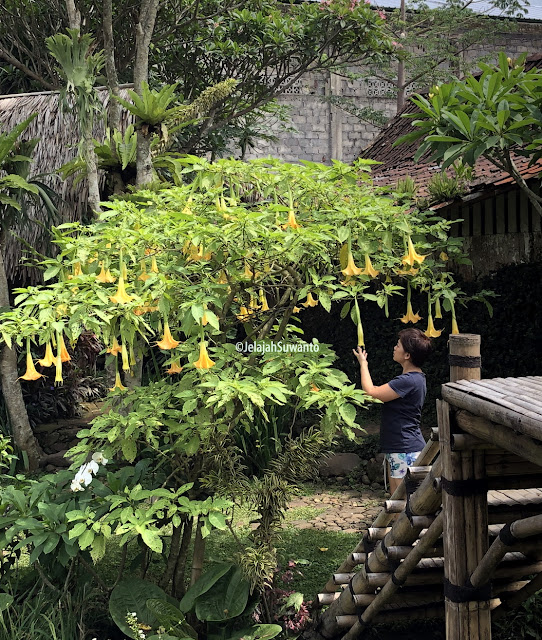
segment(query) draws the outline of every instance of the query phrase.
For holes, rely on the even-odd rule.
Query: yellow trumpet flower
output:
[[[290,210],[289,212],[288,219],[287,223],[282,226],[283,230],[289,227],[293,229],[297,229],[302,227],[301,226],[296,220],[294,210]]]
[[[240,312],[237,316],[238,319],[242,322],[246,322],[251,318],[249,317],[253,314],[253,310],[248,310],[245,306],[240,306]]]
[[[310,307],[314,307],[318,305],[318,300],[314,299],[311,292],[308,292],[306,302],[302,303],[302,306],[307,308]]]
[[[356,266],[354,262],[353,256],[349,250],[347,261],[347,267],[340,272],[346,276],[357,276],[362,273],[362,269]]]
[[[177,361],[172,362],[169,369],[168,368],[166,372],[170,375],[171,375],[183,372],[183,368],[180,364],[179,360],[175,360]]]
[[[207,352],[206,345],[205,341],[202,340],[200,344],[200,352],[199,359],[193,363],[195,368],[202,369],[208,369],[214,366],[215,362],[210,359]]]
[[[117,370],[115,378],[115,383],[113,387],[109,389],[109,391],[113,391],[116,389],[120,389],[118,390],[123,391],[127,389],[121,382],[120,374]]]
[[[69,354],[65,345],[64,339],[62,334],[60,334],[58,340],[58,357],[60,358],[61,362],[66,362],[71,360],[71,358]]]
[[[262,288],[259,291],[259,297],[261,305],[261,309],[263,312],[268,311],[270,310],[265,294]]]
[[[404,269],[396,269],[394,270],[397,275],[409,275],[413,276],[417,274],[419,271],[419,269],[413,268],[402,270]]]
[[[139,280],[144,281],[145,281],[150,278],[146,271],[146,262],[147,261],[143,260],[140,263],[141,269],[141,273],[138,277]]]
[[[439,255],[440,260],[444,262],[448,261],[449,257],[446,252],[442,251]]]
[[[76,262],[73,266],[73,274],[68,275],[68,279],[72,279],[79,276],[83,275],[80,262]]]
[[[428,320],[428,326],[426,332],[425,330],[425,335],[431,338],[435,338],[440,336],[442,332],[441,330],[437,330],[434,328],[433,319],[432,315],[429,315]]]
[[[164,327],[164,332],[163,339],[155,344],[162,350],[168,350],[176,348],[181,342],[174,340],[171,334],[168,322],[169,321],[165,320]]]
[[[343,286],[353,286],[355,285],[355,281],[351,276],[347,276],[344,281],[342,281],[339,283]]]
[[[122,348],[121,346],[122,362],[122,366],[123,370],[128,371],[130,370],[130,368],[128,352],[125,341],[123,339]]]
[[[410,300],[408,300],[407,305],[407,310],[406,314],[402,317],[401,316],[400,321],[406,324],[407,322],[417,323],[422,318],[418,314],[414,314]]]
[[[407,244],[408,248],[408,252],[402,259],[402,264],[408,264],[412,267],[416,261],[420,265],[424,260],[427,255],[421,255],[416,253],[415,249],[410,236],[409,235]]]
[[[261,306],[257,304],[257,300],[255,295],[252,293],[250,294],[249,309],[252,310],[258,310],[260,307]]]
[[[357,324],[357,346],[365,347],[363,328],[360,320]]]
[[[208,323],[207,315],[205,311],[202,317],[201,322],[202,326],[206,326]]]
[[[440,298],[437,298],[435,304],[435,316],[433,316],[437,319],[442,319],[442,312],[441,307]]]
[[[116,355],[122,351],[122,348],[118,342],[116,336],[113,339],[113,341],[112,346],[106,350],[106,353],[109,353],[116,356]]]
[[[228,284],[226,273],[224,270],[221,270],[219,279],[217,281],[218,284]]]
[[[39,364],[44,367],[49,367],[56,363],[56,360],[53,354],[51,343],[47,341],[45,349],[45,354],[43,359],[38,360]]]
[[[109,269],[106,270],[104,266],[103,262],[100,262],[101,269],[100,273],[96,276],[96,281],[103,283],[111,283],[115,282],[116,278],[110,273]]]
[[[302,308],[295,306],[294,306],[292,310],[292,313],[295,314],[300,313],[298,312],[302,311]]]
[[[134,298],[126,293],[124,279],[121,275],[119,279],[117,292],[115,296],[110,296],[111,301],[116,304],[125,304],[131,302]]]
[[[245,260],[244,269],[244,277],[248,279],[252,279],[254,275],[254,274]]]
[[[348,247],[348,243],[344,243],[341,248],[339,254],[339,258],[340,266],[341,270],[346,268],[348,263],[348,258],[349,252]]]
[[[62,363],[61,358],[57,356],[56,360],[55,379],[55,383],[63,384],[62,369]]]
[[[149,312],[149,313],[158,310],[158,306],[152,306],[147,305],[143,306],[137,307],[134,310],[135,315],[139,316]]]
[[[151,261],[151,269],[150,267],[151,272],[156,273],[160,272],[159,271],[157,264],[156,257],[154,256],[152,256]]]
[[[134,351],[133,344],[130,344],[129,347],[129,363],[131,367],[135,366],[136,364],[136,360]]]
[[[451,333],[455,335],[460,333],[455,315],[453,316],[452,317],[452,331]]]
[[[374,269],[372,265],[371,260],[368,254],[365,254],[365,268],[361,271],[361,275],[367,275],[372,278],[378,276],[380,272]]]
[[[39,378],[44,377],[43,374],[38,373],[34,365],[30,351],[27,351],[26,362],[26,370],[25,374],[19,377],[19,379],[30,381],[38,380]]]
[[[318,392],[321,390],[313,383],[311,383],[310,391],[313,392]]]

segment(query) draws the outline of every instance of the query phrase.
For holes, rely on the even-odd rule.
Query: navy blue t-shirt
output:
[[[398,376],[390,381],[389,385],[400,397],[383,404],[380,437],[381,451],[385,453],[399,453],[420,451],[424,448],[425,444],[420,428],[421,412],[426,394],[426,386],[425,373],[412,371]]]

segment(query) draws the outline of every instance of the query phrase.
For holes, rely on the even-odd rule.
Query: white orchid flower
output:
[[[108,458],[107,460],[103,455],[103,452],[97,452],[92,455],[92,460],[97,463],[105,466],[108,462]]]

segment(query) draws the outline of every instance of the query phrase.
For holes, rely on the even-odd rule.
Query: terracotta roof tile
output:
[[[420,142],[418,141],[393,147],[393,143],[400,137],[413,131],[412,120],[403,116],[410,113],[415,113],[419,110],[413,103],[409,102],[389,123],[366,149],[361,153],[360,157],[375,160],[381,163],[372,167],[372,173],[375,184],[385,186],[395,185],[399,179],[403,179],[408,176],[412,177],[418,186],[418,195],[427,196],[427,184],[433,175],[440,170],[440,166],[429,160],[430,154],[425,154],[416,164],[413,159]],[[480,158],[474,168],[474,176],[470,183],[470,193],[486,188],[493,188],[506,185],[514,182],[513,178],[507,173],[497,168],[485,158]],[[527,179],[537,176],[542,170],[542,160],[529,167],[529,158],[514,155],[514,159],[522,176]],[[542,67],[542,54],[536,54],[528,57],[525,66],[526,70]]]

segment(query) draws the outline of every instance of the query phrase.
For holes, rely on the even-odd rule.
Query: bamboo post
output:
[[[475,334],[453,334],[449,336],[449,353],[450,375],[450,381],[455,382],[459,380],[477,380],[481,379],[480,336]]]
[[[487,551],[488,534],[487,491],[485,472],[485,450],[471,449],[452,450],[452,427],[450,420],[450,407],[446,401],[437,401],[438,424],[442,465],[441,483],[443,500],[444,526],[444,550],[446,640],[474,640],[491,639],[490,596],[489,584],[477,590],[468,587],[468,580]],[[450,380],[477,380],[481,378],[480,345],[480,335],[450,335]]]

